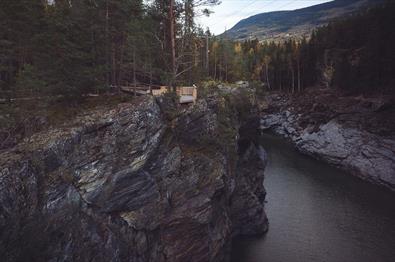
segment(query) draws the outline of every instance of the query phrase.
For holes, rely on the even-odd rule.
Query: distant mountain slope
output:
[[[305,35],[309,35],[314,27],[325,25],[331,20],[338,17],[350,14],[365,7],[384,2],[384,0],[336,0],[330,2],[291,11],[281,11],[264,13],[252,16],[239,22],[232,28],[226,32],[226,37],[236,40],[255,39],[265,40],[269,39],[274,40],[278,40],[290,37],[301,37]]]

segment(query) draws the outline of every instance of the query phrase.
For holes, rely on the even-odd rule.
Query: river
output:
[[[265,207],[269,220],[269,231],[264,237],[244,237],[236,239],[233,243],[232,254],[232,262],[380,262],[395,262],[395,194],[360,180],[326,164],[299,153],[289,144],[277,137],[266,134],[262,138],[261,143],[268,153],[268,163],[265,173],[265,187],[267,191],[267,202]]]

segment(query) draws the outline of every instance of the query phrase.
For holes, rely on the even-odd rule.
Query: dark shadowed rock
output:
[[[235,190],[231,200],[231,215],[234,222],[235,229],[234,230],[235,235],[241,234],[246,235],[261,234],[266,232],[268,228],[267,219],[266,215],[263,209],[266,192],[264,188],[262,187],[264,175],[263,174],[267,159],[266,158],[266,154],[261,147],[257,148],[254,144],[251,143],[240,157],[238,165]]]

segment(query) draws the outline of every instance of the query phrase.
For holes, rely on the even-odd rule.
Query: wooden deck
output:
[[[177,94],[180,98],[179,102],[180,104],[195,103],[197,99],[197,89],[194,85],[193,87],[177,87]]]
[[[196,85],[191,87],[178,87],[176,88],[176,92],[179,97],[179,103],[182,104],[195,103],[197,99],[197,89]],[[122,92],[138,95],[150,95],[150,88],[145,86],[135,86],[137,87],[129,86],[121,86],[120,88]],[[166,86],[160,86],[159,88],[157,87],[152,87],[151,90],[153,96],[160,96],[168,92],[170,89]]]
[[[121,86],[120,89],[123,92],[138,95],[146,95],[150,93],[149,90],[149,88],[142,86],[132,87],[134,86]]]

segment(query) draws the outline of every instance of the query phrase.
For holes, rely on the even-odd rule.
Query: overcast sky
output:
[[[202,17],[197,20],[204,28],[209,27],[211,32],[217,35],[223,33],[225,29],[229,29],[241,20],[250,16],[261,13],[282,10],[292,10],[314,5],[331,1],[329,0],[222,0],[222,4],[211,9],[215,12],[208,17]]]

